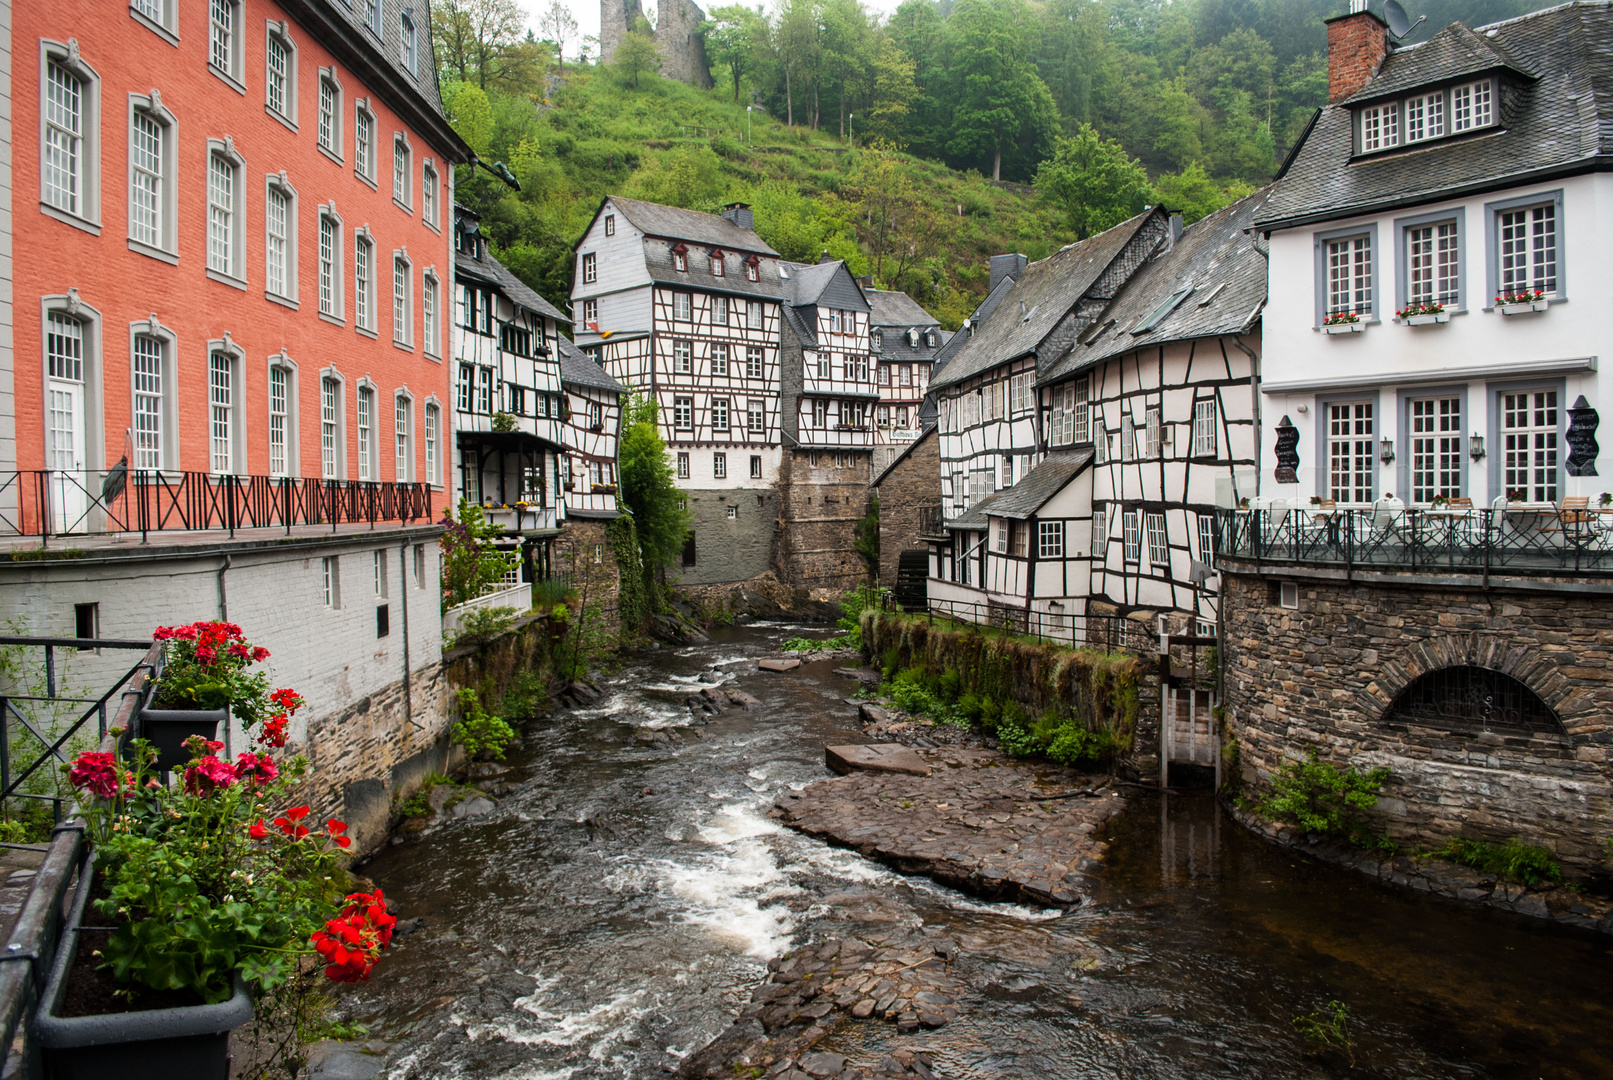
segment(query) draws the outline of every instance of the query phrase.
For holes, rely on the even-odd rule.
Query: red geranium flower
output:
[[[307,816],[311,807],[305,806],[288,809],[285,816],[277,817],[273,823],[285,834],[299,841],[310,833],[309,828],[300,824],[301,819]]]
[[[249,827],[249,835],[252,839],[257,840],[265,839],[268,835],[268,830],[264,824],[264,820],[260,817],[255,824]]]
[[[344,849],[348,848],[352,842],[350,838],[344,835],[348,827],[345,822],[332,818],[327,823],[326,830],[330,840],[338,846]]]
[[[258,741],[264,745],[277,748],[286,746],[287,736],[286,730],[288,718],[284,711],[276,714],[264,724],[263,728],[258,737]]]
[[[260,646],[252,647],[251,654],[251,659],[255,662],[260,662],[269,658],[270,654],[268,650]]]
[[[237,780],[236,773],[229,764],[210,754],[206,756],[194,759],[192,763],[184,772],[184,787],[187,793],[204,797],[235,784]]]
[[[88,791],[98,798],[111,799],[117,796],[119,789],[119,776],[114,754],[107,752],[91,752],[85,751],[76,757],[69,770],[69,780],[74,787]]]
[[[238,755],[234,768],[236,778],[243,780],[251,780],[256,783],[261,784],[272,782],[277,778],[278,770],[273,760],[266,753],[255,753],[247,751]]]
[[[325,974],[330,980],[341,982],[356,982],[367,978],[379,958],[380,952],[389,946],[397,918],[388,913],[382,891],[378,888],[373,894],[357,893],[348,895],[348,905],[338,917],[328,920],[324,929],[314,933],[310,939],[316,951],[327,963]]]

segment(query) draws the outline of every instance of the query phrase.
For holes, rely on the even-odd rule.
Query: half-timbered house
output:
[[[562,336],[558,342],[562,386],[566,400],[561,431],[564,451],[562,474],[567,519],[617,517],[618,450],[624,388],[577,346]]]
[[[475,215],[462,207],[455,207],[456,302],[454,344],[454,441],[459,492],[463,498],[489,508],[493,518],[522,530],[556,528],[565,515],[560,482],[563,397],[557,349],[560,323],[570,320],[491,256]]]
[[[572,299],[577,344],[619,382],[656,400],[660,425],[693,521],[683,555],[682,579],[692,585],[747,580],[770,569],[778,516],[777,489],[781,449],[779,341],[784,284],[778,254],[754,233],[750,208],[738,203],[715,215],[611,196],[604,199],[578,245]]]
[[[876,412],[876,438],[878,442],[904,444],[916,438],[921,430],[919,415],[922,402],[928,390],[937,351],[951,336],[940,328],[939,322],[902,291],[864,289],[871,306],[870,325],[871,348],[876,360],[879,401]]]

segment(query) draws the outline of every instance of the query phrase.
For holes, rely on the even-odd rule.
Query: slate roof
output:
[[[777,258],[779,254],[762,240],[753,230],[745,229],[720,215],[668,206],[611,195],[608,201],[641,232],[653,237],[676,239],[731,251],[760,254]]]
[[[988,525],[988,514],[1003,493],[998,493],[985,497],[960,516],[945,522],[945,528],[954,531],[984,531]]]
[[[724,277],[713,277],[710,272],[710,257],[705,246],[690,246],[687,256],[688,271],[679,271],[674,268],[671,243],[665,238],[646,237],[643,242],[645,264],[650,277],[656,281],[709,292],[777,300],[783,296],[784,284],[779,275],[777,259],[763,259],[759,267],[759,281],[751,283],[742,266],[725,265]]]
[[[1033,351],[1053,332],[1141,228],[1160,209],[1154,208],[1102,233],[1066,247],[1050,257],[1028,265],[1016,282],[995,303],[995,311],[932,378],[931,388],[953,385]]]
[[[1094,453],[1091,447],[1075,450],[1050,453],[1016,484],[997,493],[989,509],[990,516],[1022,520],[1032,517],[1094,459]]]
[[[559,364],[563,385],[579,385],[619,393],[625,392],[625,387],[610,376],[592,359],[571,341],[562,336],[559,341]]]
[[[972,337],[967,329],[957,331],[948,337],[936,352],[935,357],[936,362],[932,372],[931,386],[933,390],[936,379],[941,377],[946,367]],[[1014,279],[1006,276],[987,295],[970,315],[970,324],[977,326],[989,318],[997,306],[1014,288]],[[926,398],[926,405],[934,415],[933,396]]]
[[[845,310],[869,310],[868,300],[841,259],[829,262],[810,264],[789,262],[781,263],[788,275],[784,282],[784,295],[786,303],[796,306],[820,305]]]
[[[817,348],[817,342],[815,330],[815,319],[809,318],[806,314],[789,304],[783,304],[781,308],[782,317],[795,333],[805,348]]]
[[[490,254],[477,259],[455,249],[455,266],[458,274],[474,278],[497,287],[513,301],[523,307],[570,326],[573,320],[525,284]]]
[[[1038,385],[1048,385],[1099,362],[1142,347],[1196,338],[1245,332],[1263,307],[1267,293],[1267,264],[1245,232],[1271,193],[1270,185],[1188,226],[1169,251],[1156,256],[1136,271],[1090,331],[1037,379]],[[1152,329],[1140,334],[1132,333],[1182,289],[1192,289]]]
[[[1427,42],[1391,52],[1377,76],[1352,100],[1359,101],[1476,72],[1473,67],[1501,57],[1508,67],[1534,77],[1502,75],[1513,88],[1500,96],[1501,125],[1352,161],[1352,110],[1339,103],[1325,108],[1253,224],[1259,228],[1284,227],[1425,203],[1607,166],[1613,150],[1613,9],[1606,0],[1583,0],[1469,31],[1461,27],[1448,28]]]
[[[870,325],[877,327],[939,327],[938,320],[932,316],[907,294],[901,291],[868,289],[864,291],[871,306]]]
[[[877,487],[882,481],[896,466],[904,460],[923,442],[934,435],[937,429],[937,425],[933,423],[928,423],[921,428],[920,433],[883,468],[875,477],[869,487]]]

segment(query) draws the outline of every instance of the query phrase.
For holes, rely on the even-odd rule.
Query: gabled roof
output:
[[[989,318],[1001,301],[1014,290],[1015,279],[1005,275],[986,296],[971,314],[966,326],[978,328]],[[949,363],[972,338],[973,334],[966,328],[951,334],[935,353],[936,364],[932,372],[932,391],[936,379],[940,378]],[[933,394],[926,398],[926,406],[933,410]]]
[[[1357,101],[1469,74],[1468,68],[1503,57],[1506,68],[1532,77],[1502,76],[1512,87],[1500,95],[1501,122],[1492,128],[1353,159],[1353,109],[1345,103],[1325,107],[1253,224],[1258,228],[1279,228],[1422,204],[1613,166],[1613,11],[1605,0],[1582,0],[1473,30],[1447,28],[1428,42],[1391,52],[1378,76],[1353,99]]]
[[[529,310],[568,325],[572,324],[572,319],[526,285],[489,253],[478,259],[456,250],[455,255],[455,266],[458,274],[474,278],[498,288],[515,303]]]
[[[1034,353],[1065,319],[1152,216],[1163,212],[1156,207],[1104,232],[1064,248],[1048,258],[1029,265],[996,304],[996,310],[932,379],[932,388],[952,385],[1023,356]]]
[[[562,336],[559,340],[559,360],[562,385],[585,386],[620,393],[625,392],[625,387],[610,376],[594,360],[571,341]]]
[[[993,512],[992,508],[1000,497],[1001,492],[985,497],[958,517],[945,522],[945,528],[954,531],[982,531],[988,527],[988,515]]]
[[[815,305],[847,310],[869,310],[868,300],[842,260],[810,264],[787,262],[782,264],[786,277],[783,284],[785,303],[797,307]]]
[[[901,291],[868,289],[864,291],[871,307],[870,324],[875,327],[939,327],[939,322],[907,294]]]
[[[640,232],[653,237],[681,240],[729,251],[756,253],[777,258],[778,254],[752,230],[745,229],[720,215],[657,204],[613,195],[606,199]]]
[[[1055,496],[1088,465],[1092,462],[1094,455],[1092,448],[1086,448],[1050,453],[1017,483],[999,492],[990,503],[987,516],[1024,520],[1032,517]],[[980,507],[987,507],[984,500]]]
[[[891,460],[872,480],[870,487],[877,487],[882,481],[900,463],[910,456],[917,447],[928,439],[934,436],[937,430],[937,424],[929,423],[922,428],[918,436],[914,439]],[[939,487],[939,481],[937,477],[937,490]]]
[[[1188,226],[1169,251],[1161,253],[1137,270],[1088,333],[1037,379],[1038,385],[1051,384],[1100,361],[1147,346],[1202,337],[1245,332],[1264,306],[1267,290],[1267,263],[1245,231],[1271,193],[1269,186]]]
[[[784,323],[788,325],[805,347],[816,348],[817,344],[815,320],[794,306],[787,303],[781,306],[781,312]]]

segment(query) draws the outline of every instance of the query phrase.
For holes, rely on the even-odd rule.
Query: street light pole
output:
[[[753,106],[747,104],[747,144],[753,143],[751,123],[751,117]]]

